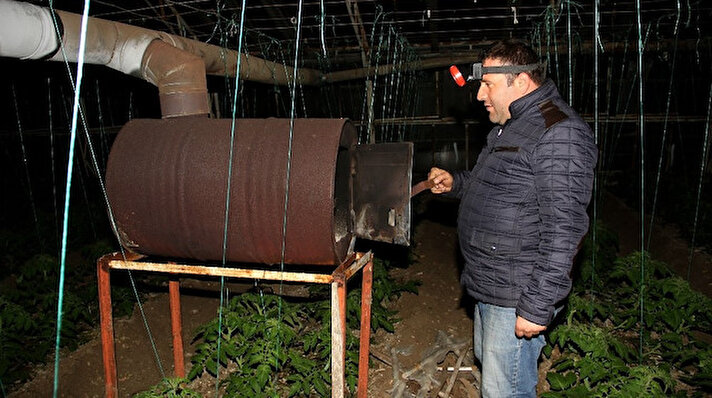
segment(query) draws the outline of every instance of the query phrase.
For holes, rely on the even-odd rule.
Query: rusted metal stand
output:
[[[343,398],[345,390],[346,292],[346,282],[360,270],[363,270],[360,330],[359,370],[357,396],[363,398],[367,397],[368,370],[373,269],[373,254],[369,253],[355,253],[342,263],[330,274],[309,273],[179,264],[142,261],[146,257],[128,252],[124,258],[120,253],[107,254],[98,260],[97,265],[102,349],[106,390],[106,397],[118,397],[118,377],[116,363],[111,294],[110,271],[116,269],[167,273],[173,275],[201,275],[297,282],[331,284],[331,312],[332,344],[331,348],[332,384],[332,397]],[[177,377],[185,377],[180,304],[179,281],[176,277],[169,282],[169,287],[174,366]]]

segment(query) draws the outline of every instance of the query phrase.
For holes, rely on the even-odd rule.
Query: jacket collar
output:
[[[509,107],[511,119],[516,119],[523,115],[525,112],[533,106],[537,105],[545,100],[560,97],[560,95],[553,81],[548,77],[542,84],[541,86],[528,94],[512,102]]]

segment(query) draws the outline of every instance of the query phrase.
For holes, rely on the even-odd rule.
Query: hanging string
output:
[[[570,0],[566,0],[567,16],[567,33],[568,67],[568,101],[570,106],[573,106],[573,73],[572,50],[572,42],[571,19],[571,4]]]
[[[410,117],[414,118],[419,107],[420,103],[421,95],[422,91],[420,89],[421,86],[417,84],[418,73],[417,68],[412,68],[410,72],[409,84],[406,90],[405,88],[405,93],[409,93],[416,92],[415,96],[405,95],[407,100],[410,105]],[[412,48],[410,51],[411,62],[419,63],[420,59],[416,53]],[[403,135],[405,132],[405,126],[403,126]]]
[[[82,191],[83,196],[82,196],[85,201],[85,208],[88,214],[89,218],[89,223],[94,239],[98,240],[95,226],[94,219],[89,203],[88,196],[85,185],[81,167],[77,167],[77,174],[80,181],[79,185]],[[66,97],[62,96],[62,101],[61,101],[65,115],[65,119],[67,120],[68,124],[68,129],[72,130],[71,129],[71,118],[69,109],[72,105],[70,99],[64,100]],[[79,110],[81,119],[84,120],[84,115],[83,110],[82,101],[80,100]]]
[[[223,81],[225,88],[225,98],[224,96],[225,107],[223,110],[231,109],[233,106],[232,99],[226,94],[232,92],[231,85],[230,87],[231,81],[227,72],[227,57],[226,59],[227,34],[223,26],[223,20],[221,16],[221,10],[226,6],[219,1],[216,4],[216,10],[217,20],[212,33],[208,41],[212,40],[212,38],[217,30],[220,34],[220,56],[225,72]],[[230,25],[233,21],[232,20],[225,22]]]
[[[222,257],[222,266],[225,268],[226,264],[229,218],[229,210],[231,198],[231,185],[233,168],[234,148],[237,102],[238,97],[241,68],[241,59],[244,28],[244,24],[246,4],[246,0],[242,0],[242,4],[240,20],[240,29],[238,39],[238,49],[236,70],[235,77],[235,87],[233,97],[232,118],[231,122],[227,185],[226,189],[225,212],[224,223]],[[216,373],[216,397],[219,396],[220,355],[221,351],[222,333],[223,310],[225,299],[225,276],[220,276],[220,298],[218,320],[218,337],[216,357],[217,368]]]
[[[371,137],[375,138],[375,132],[372,131],[373,125],[374,114],[374,110],[375,94],[377,90],[378,74],[379,67],[384,33],[384,28],[385,27],[381,26],[378,45],[375,58],[376,58],[374,73],[374,77],[372,83],[372,88],[371,95],[368,99],[370,102],[368,106],[368,116],[366,138],[366,142],[371,143]],[[373,54],[373,50],[371,50],[371,59]]]
[[[332,68],[326,47],[325,32],[325,21],[326,15],[324,7],[324,0],[320,0],[321,11],[320,14],[320,34],[322,50],[322,54],[318,58],[320,68],[324,73],[331,72]],[[336,117],[337,113],[332,108],[332,103],[336,104],[340,101],[337,100],[334,85],[330,84],[331,85],[320,85],[319,90],[323,93],[320,98],[329,98],[323,102],[325,102],[327,107],[327,113],[328,117]]]
[[[556,31],[556,23],[558,22],[558,18],[560,11],[553,11],[557,14],[552,15],[550,20],[551,26],[551,34],[553,38],[554,52],[554,58],[556,69],[555,67],[556,73],[556,78],[557,84],[561,82],[560,72],[559,56],[558,43],[558,39]]]
[[[278,49],[276,52],[279,56],[282,65],[286,65],[284,58],[283,50],[280,42],[272,38],[265,35],[259,35],[259,39],[258,43],[261,52],[264,56],[265,59],[271,59],[278,58],[274,55],[275,51],[271,50],[273,45],[277,45]],[[275,106],[274,108],[277,112],[275,116],[279,117],[280,104],[286,116],[286,109],[283,102],[281,100],[281,89],[274,78],[272,88],[274,96]],[[275,77],[276,71],[275,70],[277,63],[275,62],[271,69],[271,74],[273,78]],[[283,67],[286,79],[289,79],[289,75],[285,68]],[[267,45],[265,48],[263,38],[267,38]],[[265,56],[269,53],[269,57]]]
[[[625,76],[627,64],[626,60],[628,55],[628,48],[629,46],[628,35],[626,35],[622,57],[620,64],[620,77],[618,83],[616,101],[614,109],[615,113],[619,113],[621,108],[621,99],[623,91],[623,83],[628,80],[624,78]],[[620,136],[620,130],[621,126],[619,124],[619,130],[616,137],[608,141],[608,146],[604,151],[602,159],[603,166],[602,169],[606,168],[609,158],[613,156],[614,150],[617,143],[617,137]],[[636,71],[633,79],[630,79],[631,85],[628,98],[629,100],[631,95],[637,75],[637,71]],[[610,119],[608,116],[610,112],[607,113],[606,128],[609,129]],[[624,115],[627,114],[627,101],[626,103],[626,107],[624,111]],[[603,186],[606,186],[606,177],[604,177]]]
[[[559,12],[550,4],[545,11],[545,24],[547,36],[547,64],[552,66],[550,54],[551,40],[553,36],[554,54],[554,59],[556,78],[557,83],[560,83],[560,69],[558,57],[558,42],[556,32],[556,24],[558,21],[558,16]]]
[[[615,57],[613,53],[608,57],[608,61],[605,75],[608,76],[606,83],[605,108],[604,113],[605,117],[605,121],[601,127],[599,149],[600,157],[599,155],[598,170],[606,170],[606,149],[609,143],[609,125],[611,113],[612,99],[612,81],[614,77],[614,71],[613,67],[615,62]],[[600,176],[603,183],[606,179],[605,176]],[[604,186],[601,182],[600,186]],[[601,191],[598,195],[602,195]]]
[[[393,141],[393,131],[395,128],[395,123],[394,119],[395,115],[395,110],[397,106],[397,100],[399,93],[399,87],[402,64],[402,51],[403,47],[398,33],[394,31],[394,44],[393,48],[394,54],[392,65],[391,80],[388,92],[388,108],[392,108],[392,111],[388,111],[383,117],[390,119],[386,124],[386,141]]]
[[[393,118],[402,118],[400,122],[395,123],[394,130],[398,141],[403,141],[403,138],[405,126],[405,117],[408,111],[407,105],[408,103],[408,97],[413,95],[414,91],[408,91],[409,80],[411,80],[409,67],[411,60],[411,53],[406,39],[401,37],[402,58],[397,85],[398,102],[393,111]]]
[[[388,97],[390,91],[390,87],[392,83],[393,72],[392,72],[385,76],[384,81],[381,115],[381,141],[386,141],[384,121],[387,113]],[[387,55],[385,64],[387,68],[393,65],[394,60],[391,58],[391,54],[393,54],[390,49],[393,31],[390,21],[388,27],[388,34],[385,47]]]
[[[109,218],[111,228],[114,235],[119,243],[120,252],[124,261],[126,261],[126,253],[121,241],[112,208],[108,199],[108,196],[104,182],[101,177],[95,151],[90,136],[83,110],[79,106],[78,110],[83,129],[90,151],[93,166],[99,177],[98,179]],[[140,315],[151,345],[156,363],[163,378],[165,378],[165,373],[156,346],[155,341],[152,335],[143,306],[139,296],[137,287],[131,271],[127,270],[133,294],[136,300]],[[60,39],[60,49],[71,85],[74,86],[74,82],[63,42]],[[52,16],[56,37],[61,37],[59,26],[53,6],[53,1],[50,1],[49,6]]]
[[[599,22],[599,10],[600,0],[595,0],[594,3],[594,55],[594,135],[594,141],[597,147],[599,143],[599,57],[598,44],[600,39]],[[599,189],[598,182],[599,184],[598,173],[594,173],[594,182],[592,200],[593,213],[592,234],[591,269],[590,309],[591,321],[593,320],[593,307],[595,299],[595,290],[597,250],[598,203],[597,198]]]
[[[636,69],[630,82],[631,83],[627,98],[624,105],[623,114],[624,118],[628,113],[628,109],[634,93],[635,92],[636,82],[639,77],[638,70]],[[624,124],[619,122],[618,126],[618,130],[613,140],[611,141],[608,152],[608,156],[612,157],[616,150],[619,140],[622,135]],[[648,24],[644,38],[642,48],[645,48],[648,39],[650,35],[651,24]],[[621,83],[618,89],[622,90],[623,82],[623,70],[622,68]],[[619,96],[616,109],[620,109],[620,93]],[[604,177],[602,186],[606,186],[607,182],[607,177]],[[645,239],[641,237],[641,246]]]
[[[324,30],[325,20],[325,13],[324,0],[320,0],[320,11],[321,9],[320,18],[320,34],[322,50],[324,58],[327,58],[327,52],[325,38]]]
[[[129,102],[128,115],[128,119],[129,121],[133,119],[133,91],[130,91],[129,94]]]
[[[365,91],[362,102],[361,121],[361,130],[359,134],[359,143],[363,143],[362,136],[365,136],[365,142],[368,142],[370,135],[370,126],[362,123],[368,119],[367,112],[367,108],[370,104],[369,103],[370,98],[372,98],[375,92],[374,81],[378,76],[368,73],[365,83],[364,88]],[[379,25],[379,21],[384,16],[382,7],[377,5],[371,32],[369,47],[368,61],[368,65],[363,65],[364,68],[370,68],[373,63],[373,57],[376,29]],[[366,134],[362,134],[365,128]],[[368,111],[373,111],[370,108]],[[382,33],[382,25],[381,28]]]
[[[204,42],[209,44],[215,36],[216,32],[220,31],[221,43],[224,37],[224,32],[222,26],[223,19],[221,16],[221,10],[226,6],[221,0],[217,0],[216,3],[215,14],[217,18],[216,22],[210,35]],[[224,61],[224,55],[222,52],[221,55],[222,56]]]
[[[84,174],[86,173],[81,166],[85,166],[84,163],[80,163],[77,168],[76,171],[79,178],[79,185],[81,189],[83,195],[82,196],[85,202],[85,210],[87,211],[89,220],[89,225],[93,235],[95,241],[99,239],[96,230],[94,217],[91,208],[87,191],[85,179]]]
[[[644,199],[645,187],[645,159],[644,114],[644,106],[643,87],[644,83],[643,68],[643,33],[642,29],[640,0],[636,0],[636,15],[638,39],[637,42],[637,48],[638,52],[637,57],[638,81],[639,107],[638,124],[639,122],[640,184],[640,232],[641,236],[640,259],[640,265],[641,269],[640,274],[640,316],[639,321],[640,325],[639,338],[639,361],[643,360],[643,348],[645,321],[644,316],[645,310],[644,306],[645,302],[645,254],[644,250],[645,234],[645,203]]]
[[[306,106],[306,102],[304,94],[304,87],[301,83],[298,87],[299,89],[299,98],[301,99],[302,111],[303,112],[302,117],[305,118],[309,118]]]
[[[335,117],[340,116],[341,111],[337,112],[332,108],[332,104],[340,103],[340,99],[337,99],[333,83],[328,85],[324,84],[325,85],[320,85],[319,89],[322,94],[319,97],[328,99],[324,101],[327,107],[327,116],[331,118]],[[331,72],[332,69],[329,57],[319,56],[318,58],[320,69],[325,73]]]
[[[101,164],[106,164],[106,159],[108,152],[108,147],[106,141],[105,123],[104,121],[101,103],[101,100],[99,84],[99,80],[96,80],[95,85],[96,95],[97,109],[97,113],[99,126],[100,142],[100,146]],[[104,170],[100,170],[103,172],[99,175],[104,175]]]
[[[70,133],[70,141],[67,170],[64,209],[60,267],[59,278],[57,315],[56,324],[55,355],[54,374],[53,393],[53,397],[56,398],[58,394],[59,380],[59,361],[64,291],[65,274],[66,264],[66,250],[68,230],[69,208],[75,143],[76,139],[76,132],[79,104],[79,97],[83,73],[84,60],[86,40],[86,33],[90,0],[85,0],[82,17],[77,69],[77,77],[75,89],[72,122],[72,127]]]
[[[552,74],[554,68],[554,64],[553,64],[551,59],[550,44],[551,40],[549,24],[549,8],[548,6],[545,12],[545,17],[544,24],[546,39],[546,63],[547,67],[551,72],[547,72],[547,76]]]
[[[275,101],[279,100],[279,105],[280,105],[284,115],[286,116],[288,113],[285,102],[282,95],[281,88],[275,81],[273,87],[275,91]],[[276,52],[276,56],[279,60],[279,63],[286,66],[285,50],[283,47],[281,42],[274,40],[279,50]],[[284,71],[285,80],[289,81],[291,77],[286,67],[281,69]],[[272,73],[275,74],[276,73],[273,69]]]
[[[295,40],[295,50],[293,64],[293,74],[291,82],[291,103],[289,133],[285,181],[285,189],[284,204],[282,226],[282,235],[280,265],[280,271],[284,271],[286,248],[286,239],[288,215],[289,192],[291,171],[292,153],[296,106],[296,92],[299,77],[298,72],[299,52],[301,36],[302,20],[303,0],[299,0],[297,16],[297,28]],[[281,296],[283,285],[280,282],[280,295],[278,313],[281,320],[282,304]],[[276,340],[277,354],[274,359],[279,362],[279,346],[280,348],[279,333]],[[281,321],[277,324],[281,326]]]
[[[59,223],[59,218],[57,204],[57,198],[55,162],[55,156],[54,151],[55,145],[54,141],[53,120],[52,106],[51,85],[51,78],[47,77],[48,95],[48,113],[49,125],[50,147],[51,174],[52,182],[53,205],[55,224],[55,229],[54,227],[56,247],[58,257],[60,256],[59,231],[60,230]]]
[[[399,37],[396,43],[396,52],[398,60],[396,80],[395,89],[395,97],[392,104],[391,122],[389,126],[389,133],[392,129],[392,134],[397,134],[397,128],[395,120],[397,116],[398,103],[398,99],[402,98],[400,90],[401,79],[403,67],[405,61],[405,57],[403,54],[405,51],[405,44],[402,38]]]
[[[700,59],[700,53],[699,48],[701,40],[701,30],[699,24],[699,13],[696,17],[697,22],[698,22],[695,27],[696,36],[695,46],[696,62],[699,66],[701,60]]]
[[[652,235],[659,188],[661,177],[663,160],[665,151],[667,132],[668,120],[671,102],[673,85],[675,74],[676,59],[677,55],[679,24],[681,15],[680,11],[681,9],[680,0],[677,0],[677,10],[676,19],[674,27],[674,41],[673,52],[669,77],[669,81],[665,112],[659,157],[653,196],[653,200],[648,231],[646,246],[646,250],[649,250]]]
[[[700,175],[698,183],[697,195],[695,209],[695,213],[693,227],[693,232],[688,259],[687,274],[687,280],[690,280],[691,269],[694,252],[695,243],[701,197],[703,180],[708,159],[709,134],[712,105],[712,84],[711,82],[708,100],[707,113],[705,125],[705,129],[700,170]]]
[[[41,252],[44,252],[43,243],[39,227],[39,221],[36,208],[29,169],[29,163],[23,136],[23,132],[19,110],[19,107],[14,82],[11,87],[14,105],[17,121],[18,132],[23,162],[28,188],[30,203],[39,247]]]

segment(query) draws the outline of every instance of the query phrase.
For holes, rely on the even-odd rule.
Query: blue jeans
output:
[[[482,367],[481,393],[483,398],[516,397],[536,397],[536,387],[538,379],[538,358],[546,342],[542,334],[530,339],[515,337],[515,325],[516,319],[515,308],[508,308],[482,303],[477,303],[474,313],[474,352]]]

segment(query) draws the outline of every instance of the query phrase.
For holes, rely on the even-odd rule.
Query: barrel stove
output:
[[[412,143],[358,145],[356,129],[347,119],[295,119],[290,143],[290,119],[237,119],[233,125],[232,120],[183,117],[170,119],[136,119],[126,124],[119,133],[112,147],[107,165],[106,182],[107,195],[122,245],[132,251],[147,255],[208,261],[223,259],[225,235],[226,261],[271,264],[281,263],[284,240],[284,262],[288,264],[334,265],[343,261],[352,250],[356,237],[407,245],[410,237],[410,192],[412,157]],[[232,164],[230,160],[231,137],[234,128]]]

